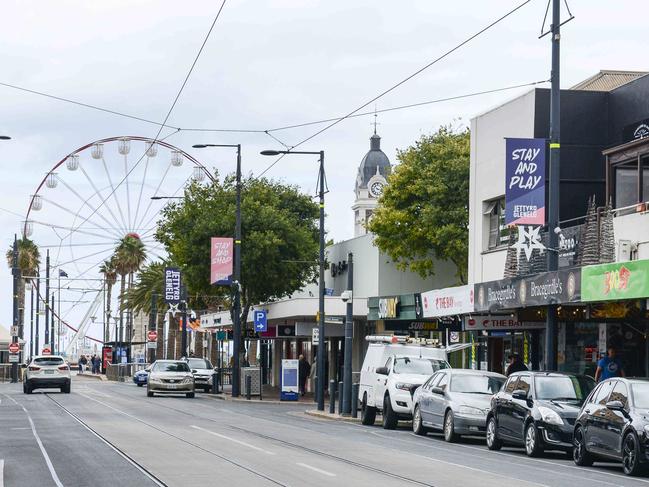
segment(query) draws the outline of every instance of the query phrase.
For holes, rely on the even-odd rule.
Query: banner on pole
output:
[[[165,296],[165,303],[173,305],[178,305],[181,300],[181,271],[177,268],[167,267],[165,270],[165,291],[164,289]]]
[[[505,225],[545,225],[545,210],[546,148],[547,143],[546,139],[533,138],[529,139],[515,138],[506,138],[506,196]]]
[[[233,266],[233,238],[212,237],[211,240],[211,276],[210,283],[213,285],[228,285],[232,284]]]

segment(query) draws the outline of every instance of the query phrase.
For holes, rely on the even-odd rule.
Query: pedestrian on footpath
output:
[[[300,354],[298,359],[299,363],[298,362],[299,368],[298,370],[299,374],[299,392],[301,396],[305,396],[306,386],[306,379],[310,376],[311,368],[311,364],[305,359],[304,355]]]
[[[598,382],[614,377],[625,377],[625,373],[621,361],[616,356],[616,348],[612,346],[608,346],[608,355],[598,361],[595,377],[595,381]]]
[[[519,353],[515,353],[509,356],[509,360],[510,358],[510,363],[506,371],[506,376],[510,376],[512,373],[516,372],[527,371],[528,369],[521,359]]]

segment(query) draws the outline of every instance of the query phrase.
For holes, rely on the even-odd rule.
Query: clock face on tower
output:
[[[375,181],[370,185],[369,190],[370,194],[374,197],[377,198],[381,196],[383,192],[385,184],[380,181]]]

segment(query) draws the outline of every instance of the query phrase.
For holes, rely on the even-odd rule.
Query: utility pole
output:
[[[49,283],[50,271],[50,260],[49,249],[47,249],[46,258],[46,272],[45,293],[45,297],[44,301],[45,305],[45,341],[44,345],[48,345],[52,351],[52,345],[50,341],[50,329],[49,325],[50,315],[49,303],[50,295],[49,297],[50,289]]]
[[[317,388],[316,392],[317,400],[317,410],[324,411],[325,372],[325,356],[327,352],[325,342],[325,285],[324,281],[325,251],[324,221],[325,217],[325,182],[324,159],[324,151],[320,151],[319,182],[319,205],[320,209],[319,220],[319,322],[318,327],[319,331],[318,344],[317,367]]]
[[[550,137],[549,147],[550,151],[548,218],[547,230],[549,237],[548,245],[550,250],[547,254],[548,271],[556,271],[558,267],[558,254],[554,249],[558,249],[558,235],[553,231],[559,224],[560,178],[560,23],[560,0],[552,0],[552,23],[551,27],[552,59],[550,111]],[[546,328],[546,360],[545,369],[552,371],[557,369],[556,333],[557,311],[557,305],[549,305],[547,309]]]
[[[30,343],[29,354],[30,360],[34,355],[34,284],[33,280],[29,280],[30,286]]]
[[[50,347],[52,355],[56,354],[60,351],[56,350],[56,352],[54,347],[56,339],[55,332],[55,295],[56,294],[52,293],[51,300],[51,305],[50,309],[51,313],[51,321],[50,325],[51,327],[50,332],[50,336],[51,340]]]
[[[343,379],[344,383],[343,392],[343,407],[342,409],[343,415],[350,415],[352,411],[352,375],[353,329],[353,253],[348,253],[347,282],[347,291],[349,291],[346,304],[345,336],[344,361],[344,368]]]
[[[149,331],[156,331],[157,319],[157,294],[152,292],[151,301],[151,308],[149,322]],[[152,364],[156,359],[156,348],[150,348],[149,351],[149,363]],[[146,341],[147,343],[147,348],[149,342],[147,337]],[[157,337],[157,340],[159,340],[163,337]]]
[[[233,339],[234,359],[232,375],[232,397],[238,397],[240,394],[241,382],[241,370],[240,355],[242,330],[241,319],[241,241],[242,237],[241,232],[241,158],[241,145],[239,144],[237,148],[236,183],[236,202],[234,250],[234,265],[233,276],[234,294]]]
[[[39,336],[40,332],[39,327],[40,305],[41,300],[40,293],[40,269],[37,270],[36,287],[36,309],[35,332],[35,354],[38,355],[40,354],[40,343]]]
[[[181,350],[181,357],[188,357],[187,348],[187,293],[186,288],[183,283],[181,290],[181,300],[182,312],[181,316],[182,322]]]
[[[18,266],[18,248],[17,237],[15,234],[14,239],[12,261],[13,289],[13,321],[14,331],[19,325],[19,311],[18,294],[20,275],[20,270]],[[12,383],[18,382],[18,363],[13,361],[11,369]],[[13,332],[11,339],[12,343],[18,343],[19,337]]]

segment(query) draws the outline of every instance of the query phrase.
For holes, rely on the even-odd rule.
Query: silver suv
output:
[[[64,393],[70,393],[71,383],[71,375],[69,366],[62,356],[52,355],[34,356],[26,369],[23,384],[23,392],[30,395],[34,389],[41,388],[58,388]]]

